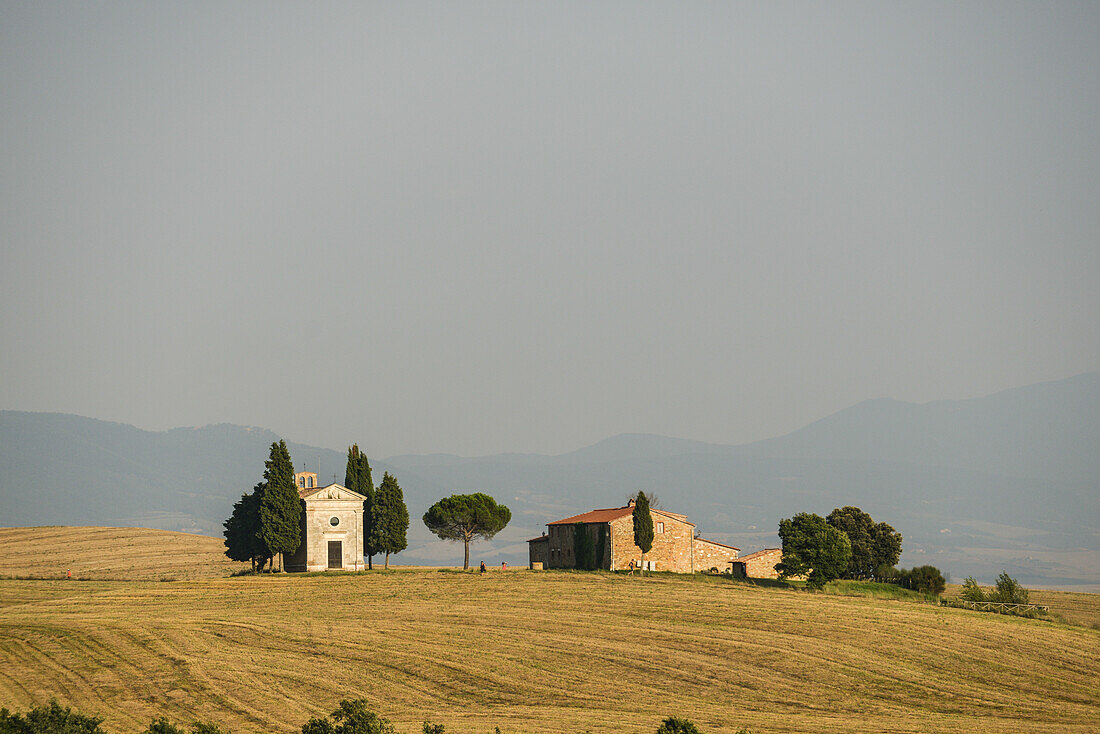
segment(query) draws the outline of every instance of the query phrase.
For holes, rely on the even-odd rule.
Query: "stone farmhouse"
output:
[[[624,507],[595,510],[549,523],[546,534],[529,540],[530,568],[575,568],[574,541],[577,523],[582,523],[596,551],[597,567],[610,570],[628,570],[632,559],[637,567],[641,567],[641,551],[634,544],[633,520],[632,516],[634,504],[633,499]],[[651,508],[651,515],[654,522],[654,539],[651,551],[646,554],[646,568],[650,570],[689,573],[714,569],[724,571],[737,556],[740,549],[695,536],[695,525],[684,515]]]
[[[315,472],[297,472],[294,478],[303,507],[301,531],[302,543],[296,552],[285,559],[286,571],[364,570],[363,505],[365,497],[336,483],[319,488]]]

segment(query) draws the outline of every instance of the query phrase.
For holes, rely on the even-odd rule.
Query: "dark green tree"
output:
[[[842,577],[860,579],[871,579],[882,567],[893,567],[900,557],[902,536],[886,523],[875,523],[871,516],[857,507],[847,506],[833,510],[826,518],[828,524],[845,533],[848,537],[851,547],[851,559]]]
[[[649,500],[643,491],[639,491],[636,496],[632,516],[634,539],[634,543],[641,551],[641,558],[642,564],[641,575],[644,575],[645,561],[645,554],[651,550],[654,539],[654,526],[650,510]]]
[[[879,522],[874,525],[872,533],[872,558],[876,570],[885,567],[893,567],[898,563],[902,550],[902,535],[886,522]]]
[[[154,720],[142,734],[230,734],[215,724],[207,722],[193,722],[189,733],[185,728],[175,725],[164,716]]]
[[[106,734],[100,726],[103,718],[84,715],[73,711],[70,707],[63,707],[55,700],[51,700],[49,704],[33,708],[24,714],[11,714],[7,708],[0,708],[0,734]]]
[[[511,518],[511,512],[506,506],[497,504],[493,498],[482,493],[454,495],[440,500],[431,506],[422,518],[429,530],[442,539],[454,541],[464,541],[464,571],[469,569],[469,543],[478,537],[490,539],[507,525]]]
[[[224,523],[224,531],[226,550],[226,556],[235,561],[250,561],[253,572],[261,568],[273,556],[264,543],[260,531],[260,502],[265,486],[262,482],[255,486],[251,493],[244,494],[234,506],[231,516]]]
[[[260,502],[260,532],[263,542],[273,555],[279,554],[281,568],[284,554],[294,553],[301,543],[302,502],[294,482],[294,469],[285,441],[281,440],[271,445],[270,457],[266,463],[264,475],[265,485]]]
[[[1025,604],[1029,603],[1029,593],[1027,589],[1021,586],[1018,582],[1003,571],[998,578],[995,587],[988,597],[989,601],[1011,604]]]
[[[595,547],[593,544],[591,536],[585,523],[578,522],[574,524],[574,565],[576,569],[583,570],[593,570],[595,567]]]
[[[676,717],[669,717],[662,722],[661,726],[657,729],[656,734],[701,734],[701,730],[690,720]]]
[[[338,709],[330,715],[336,724],[326,718],[311,718],[302,728],[302,734],[396,734],[396,730],[390,722],[369,710],[366,699],[342,700]]]
[[[407,549],[407,532],[409,524],[409,516],[401,488],[393,476],[386,472],[383,480],[373,498],[372,514],[373,512],[372,527],[373,537],[369,536],[373,547],[380,553],[385,553],[385,568],[388,569],[389,555]]]
[[[372,540],[375,536],[373,505],[376,490],[373,484],[370,465],[366,454],[361,452],[356,443],[348,449],[348,456],[345,475],[345,487],[364,496],[363,511],[364,552],[368,561],[368,569],[373,569],[373,555],[383,552],[372,544]]]
[[[977,602],[983,602],[988,600],[985,593],[973,577],[967,577],[963,585],[959,598],[966,601]]]
[[[776,567],[781,579],[797,576],[806,576],[808,585],[813,588],[821,588],[829,581],[838,578],[847,570],[851,555],[851,546],[847,535],[829,524],[821,516],[810,513],[799,513],[792,518],[781,520],[779,524],[779,536],[782,541],[782,560]]]
[[[925,565],[908,570],[902,569],[898,574],[896,583],[906,588],[925,594],[939,595],[943,593],[946,587],[946,582],[940,570],[930,565]]]

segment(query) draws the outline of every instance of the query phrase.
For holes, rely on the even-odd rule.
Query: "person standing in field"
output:
[[[479,573],[484,574],[486,571],[485,561],[481,561],[479,571]]]
[[[629,567],[630,575],[633,576],[634,574],[635,567],[636,567],[634,559],[630,559]]]
[[[506,562],[502,561],[502,571],[506,571],[507,570],[507,566]]]

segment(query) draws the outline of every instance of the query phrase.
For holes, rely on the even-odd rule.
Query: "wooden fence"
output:
[[[1043,605],[1031,604],[1009,603],[986,601],[971,601],[959,599],[941,599],[941,605],[972,609],[978,611],[993,611],[1003,613],[1009,613],[1021,611],[1039,611],[1044,613],[1048,612],[1048,607]]]

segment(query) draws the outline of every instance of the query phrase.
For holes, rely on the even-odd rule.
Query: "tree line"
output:
[[[274,560],[278,555],[282,569],[287,554],[293,554],[301,546],[304,503],[295,484],[293,464],[284,439],[272,444],[261,482],[235,502],[231,516],[224,522],[225,554],[233,561],[250,562],[253,571],[265,569],[274,570]],[[400,552],[407,547],[408,512],[401,489],[395,478],[386,471],[381,485],[375,490],[367,457],[355,443],[348,450],[344,487],[363,496],[364,548],[369,568],[373,568],[373,555],[384,554],[387,569],[390,554]]]
[[[946,583],[942,573],[933,566],[923,566],[901,571],[895,567],[902,551],[902,535],[887,523],[874,521],[870,515],[857,507],[846,506],[835,509],[825,518],[813,513],[801,513],[779,522],[779,535],[782,542],[782,561],[775,566],[780,578],[805,577],[808,587],[820,588],[830,581],[838,579],[872,580],[893,583],[922,593],[939,594],[945,590]]]

